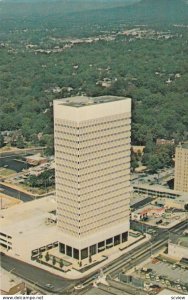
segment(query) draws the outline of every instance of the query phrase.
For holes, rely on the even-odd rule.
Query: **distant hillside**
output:
[[[49,29],[56,28],[63,29],[64,34],[78,35],[81,27],[84,27],[84,35],[90,26],[103,26],[105,30],[112,29],[116,29],[123,24],[124,25],[146,24],[152,26],[159,26],[177,24],[188,24],[188,6],[186,0],[103,0],[97,0],[93,1],[89,0],[40,0],[36,2],[36,0],[4,0],[0,2],[0,31],[6,32],[9,30],[22,29],[26,28],[30,29],[44,29],[44,27]]]
[[[179,23],[188,23],[188,6],[185,0],[143,0],[138,3],[133,3],[132,5],[113,8],[108,8],[100,10],[93,10],[87,13],[87,19],[94,22],[97,15],[97,20],[101,20],[104,24],[105,21],[115,20],[119,23],[123,21],[127,23],[134,24],[134,23],[145,24],[160,25],[166,23],[170,24]],[[76,14],[81,16],[81,13],[74,13]]]

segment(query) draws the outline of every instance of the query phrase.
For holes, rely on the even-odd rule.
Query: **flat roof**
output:
[[[168,189],[160,185],[151,185],[143,183],[138,183],[137,185],[133,185],[134,188],[136,188],[148,190],[156,192],[158,192],[172,194],[178,197],[179,196],[183,194],[183,193],[180,192],[175,190]]]
[[[188,141],[187,141],[183,143],[180,143],[177,147],[179,148],[188,149]]]
[[[6,291],[7,293],[10,289],[11,288],[16,285],[22,282],[21,278],[18,277],[13,274],[9,271],[4,270],[6,269],[1,268],[0,277],[0,289]]]
[[[56,101],[63,101],[60,104],[73,107],[77,107],[77,108],[85,106],[93,105],[98,104],[111,102],[123,100],[129,99],[131,98],[125,97],[114,96],[106,95],[108,96],[92,97],[82,96],[78,96],[66,98],[59,99],[53,100]]]
[[[50,213],[56,209],[56,203],[54,195],[46,197],[16,205],[8,209],[2,210],[0,212],[1,225],[0,232],[9,235],[13,238],[15,242],[19,243],[24,243],[25,247],[31,248],[31,250],[42,246],[55,241],[58,240],[57,225],[55,224],[47,224],[46,220],[49,218]]]
[[[171,201],[173,200],[180,203],[188,203],[188,194],[187,192],[183,192],[175,190],[168,189],[162,186],[158,185],[153,185],[138,183],[137,185],[133,185],[134,190],[135,189],[146,190],[146,191],[159,192],[165,194],[165,193],[171,195],[175,197],[174,199],[171,199]]]
[[[174,291],[174,288],[173,290],[165,288],[161,290],[157,295],[180,295],[180,293]]]
[[[181,236],[180,238],[179,236],[178,243],[179,245],[185,247],[187,247],[188,249],[188,236]]]

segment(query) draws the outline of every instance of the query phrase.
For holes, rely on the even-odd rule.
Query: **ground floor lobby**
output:
[[[97,243],[84,248],[85,249],[77,249],[76,247],[74,248],[70,246],[63,243],[59,243],[59,249],[60,253],[61,253],[78,260],[80,261],[85,259],[88,258],[91,260],[92,260],[92,256],[104,251],[105,250],[121,244],[126,242],[128,239],[128,232],[125,232],[123,233],[99,242]]]

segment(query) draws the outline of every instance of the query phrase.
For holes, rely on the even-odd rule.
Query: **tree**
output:
[[[49,253],[47,252],[45,256],[45,260],[48,262],[50,259]]]
[[[19,148],[24,148],[25,146],[24,139],[22,135],[19,135],[16,141],[16,146]]]
[[[62,268],[64,266],[63,259],[60,259],[59,264],[60,268]]]
[[[78,264],[81,268],[82,266],[82,261],[78,261]]]
[[[162,166],[161,161],[160,163],[159,157],[155,154],[154,154],[150,156],[148,163],[148,167],[152,173],[156,173],[158,169],[160,169]]]
[[[0,132],[0,148],[4,146],[4,137]]]
[[[53,256],[52,263],[54,266],[56,263],[56,258],[57,257]]]
[[[187,204],[185,204],[184,208],[187,212],[188,210],[188,202]]]

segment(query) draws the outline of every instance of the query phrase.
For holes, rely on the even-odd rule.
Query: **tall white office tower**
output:
[[[122,243],[128,239],[129,221],[130,181],[130,146],[131,124],[131,99],[122,97],[106,96],[90,98],[82,96],[56,100],[54,100],[54,123],[55,145],[56,181],[57,217],[60,234],[59,246],[60,252],[79,260],[89,257],[104,250]]]

